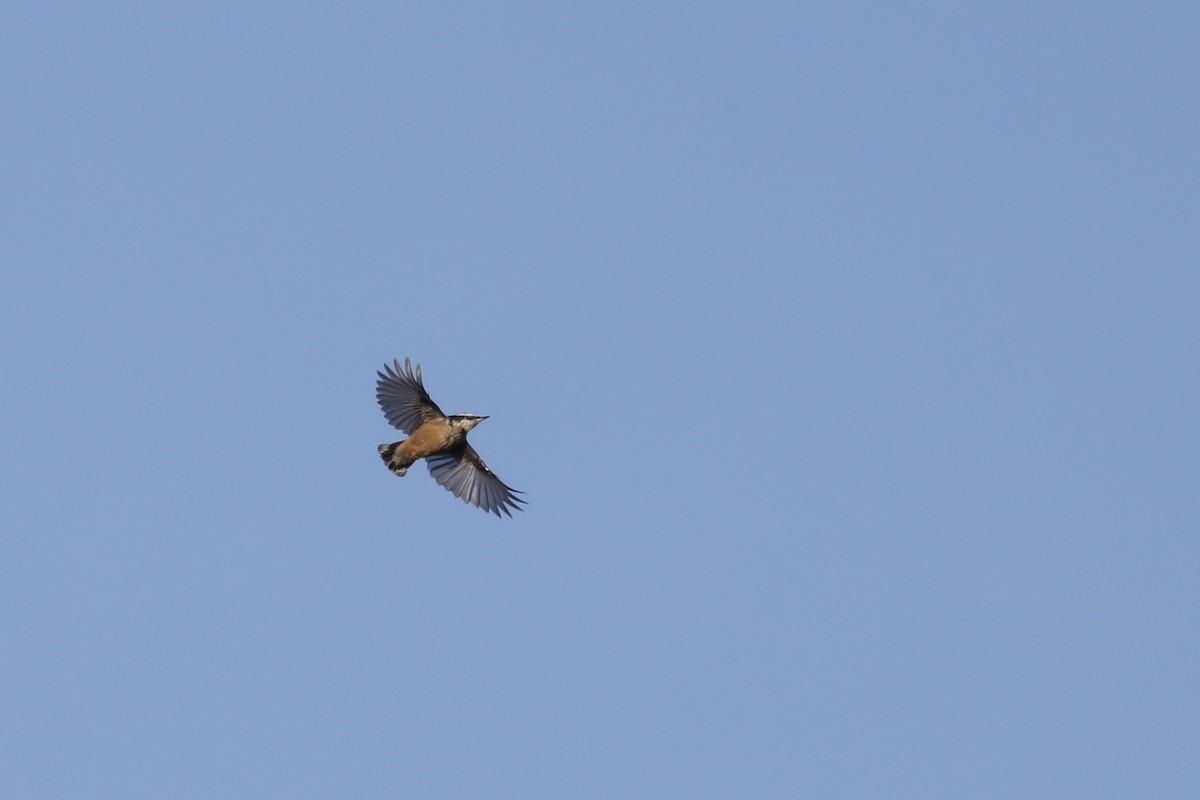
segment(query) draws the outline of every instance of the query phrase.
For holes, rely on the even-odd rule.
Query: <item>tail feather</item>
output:
[[[403,477],[413,462],[409,461],[406,462],[399,452],[399,449],[402,442],[387,444],[382,444],[378,446],[378,450],[381,457],[388,469],[398,476]]]

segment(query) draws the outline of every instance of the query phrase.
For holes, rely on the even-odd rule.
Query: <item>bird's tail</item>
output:
[[[378,446],[378,450],[381,457],[388,468],[399,477],[403,477],[413,462],[409,461],[406,462],[400,454],[399,449],[402,442],[387,444],[382,444]]]

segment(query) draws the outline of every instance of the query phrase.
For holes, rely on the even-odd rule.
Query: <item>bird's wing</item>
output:
[[[430,398],[423,385],[420,365],[414,370],[407,357],[403,369],[396,359],[393,366],[385,364],[385,372],[377,372],[377,400],[390,424],[409,435],[425,421],[432,418],[444,418],[444,414]]]
[[[467,443],[461,451],[430,456],[425,459],[431,475],[438,483],[466,502],[499,517],[502,512],[511,517],[510,509],[524,510],[518,505],[527,502],[516,496],[520,492],[507,486],[490,470],[472,447]]]

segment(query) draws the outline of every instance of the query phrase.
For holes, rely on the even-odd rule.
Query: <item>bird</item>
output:
[[[378,452],[388,469],[401,478],[417,460],[424,459],[431,475],[436,482],[467,503],[500,517],[502,512],[511,518],[511,509],[520,510],[528,502],[517,496],[523,493],[506,485],[488,467],[466,439],[467,433],[488,417],[466,413],[445,415],[424,388],[420,364],[413,366],[407,357],[402,368],[397,358],[377,374],[376,398],[388,422],[408,435],[406,440],[378,445]]]

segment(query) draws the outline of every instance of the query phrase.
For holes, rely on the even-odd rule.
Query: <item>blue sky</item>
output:
[[[1200,790],[1200,548],[1197,299],[1200,295],[1199,12],[1185,3],[212,4],[16,3],[0,33],[0,141],[4,458],[0,460],[0,794],[28,798],[1195,797]],[[491,414],[471,440],[503,480],[527,493],[528,512],[500,521],[460,502],[417,467],[399,481],[380,464],[375,445],[400,438],[374,404],[375,369],[405,355],[423,364],[427,388],[444,410]]]

